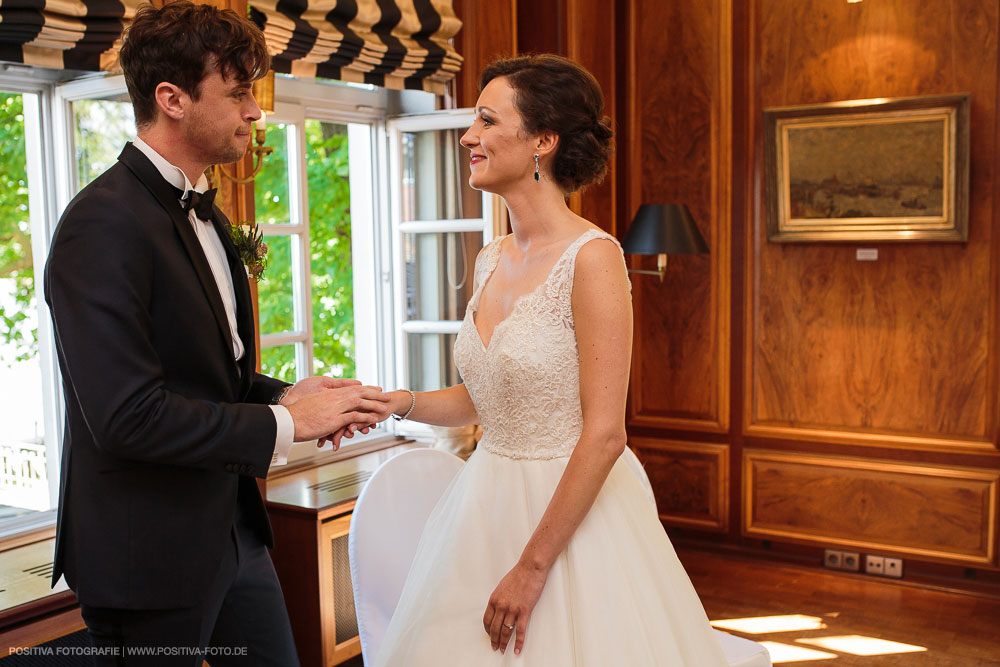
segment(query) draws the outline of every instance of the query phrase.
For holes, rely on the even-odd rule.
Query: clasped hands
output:
[[[291,387],[280,403],[288,409],[295,426],[294,440],[298,442],[316,439],[320,448],[329,440],[337,450],[343,437],[351,438],[358,430],[365,434],[376,424],[388,418],[390,413],[389,396],[380,387],[363,385],[359,380],[314,376],[300,381]]]

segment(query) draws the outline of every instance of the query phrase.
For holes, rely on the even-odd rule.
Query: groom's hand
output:
[[[321,438],[317,442],[317,448],[323,447],[328,442],[332,443],[334,451],[338,450],[343,438],[352,438],[356,432],[360,432],[365,435],[378,423],[364,422],[362,423],[352,423],[343,427],[335,432]],[[375,422],[380,422],[386,420],[396,408],[392,395],[399,392],[388,393],[389,399],[384,405],[376,414]],[[409,397],[407,393],[407,401]]]
[[[324,376],[313,376],[299,381],[291,387],[279,403],[286,407],[293,404],[304,397],[325,389],[336,389],[349,386],[362,385],[359,380],[347,378],[336,378]]]
[[[299,441],[306,441],[335,434],[342,429],[353,424],[364,425],[377,423],[386,410],[389,397],[379,387],[365,386],[353,381],[347,385],[340,381],[341,386],[315,389],[310,393],[296,399],[287,406],[295,427],[294,440]]]

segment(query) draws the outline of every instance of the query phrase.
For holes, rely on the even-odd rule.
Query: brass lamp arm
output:
[[[660,280],[662,283],[665,277],[668,258],[667,254],[659,254],[657,257],[657,270],[628,269],[629,274],[630,273],[652,275],[658,275]]]

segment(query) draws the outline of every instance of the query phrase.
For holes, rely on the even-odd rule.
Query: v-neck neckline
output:
[[[476,315],[479,309],[483,292],[490,279],[498,266],[502,251],[502,242],[507,236],[502,237],[497,243],[496,254],[493,264],[484,280],[479,286],[473,297],[469,310],[472,314],[471,323],[481,347],[484,352],[489,351],[498,329],[513,317],[522,303],[542,290],[549,282],[555,274],[556,270],[571,248],[585,236],[596,230],[588,229],[571,241],[555,261],[544,280],[531,290],[520,295],[515,300],[509,313],[493,327],[489,341],[485,342],[476,322]]]

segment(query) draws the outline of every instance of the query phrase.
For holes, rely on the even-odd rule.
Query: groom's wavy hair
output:
[[[119,60],[134,108],[137,128],[143,128],[154,122],[156,115],[155,89],[162,82],[169,82],[181,88],[196,101],[200,98],[200,82],[217,67],[224,78],[244,82],[252,82],[263,77],[268,71],[270,60],[263,34],[252,22],[229,9],[224,10],[208,5],[197,5],[185,0],[178,0],[159,9],[147,4],[139,9],[124,35]]]
[[[486,67],[480,77],[480,91],[494,78],[505,77],[514,91],[514,105],[521,117],[523,131],[529,135],[552,131],[560,137],[550,168],[553,179],[567,195],[604,179],[614,147],[614,131],[609,117],[604,114],[604,98],[599,84],[593,75],[583,67],[570,59],[552,54],[534,54],[497,60]]]

